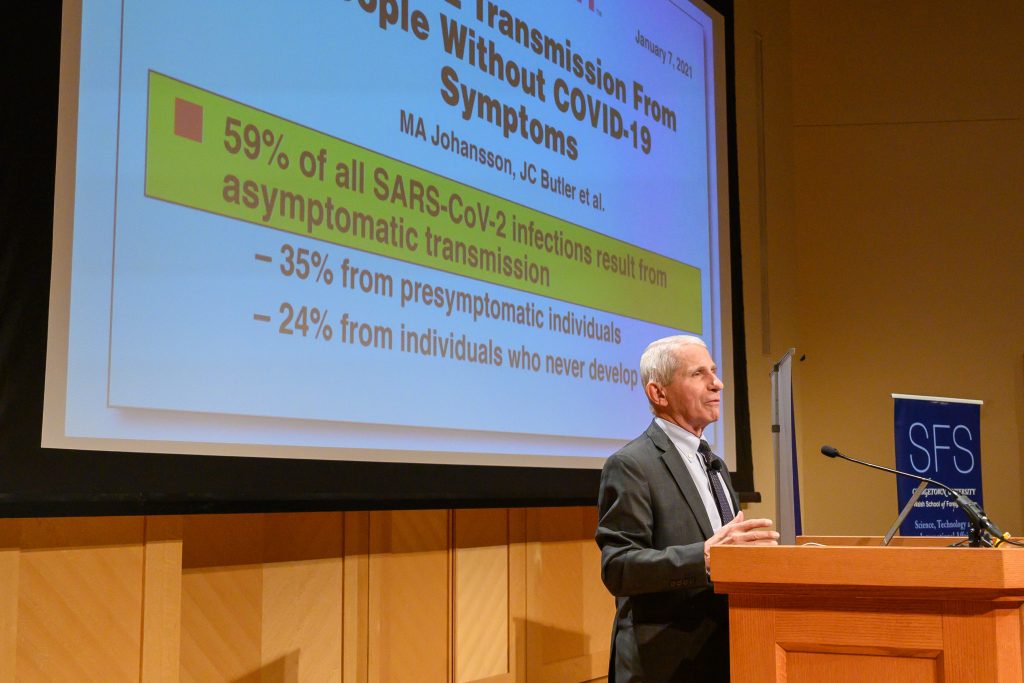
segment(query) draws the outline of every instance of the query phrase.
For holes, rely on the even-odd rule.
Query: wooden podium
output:
[[[843,546],[737,547],[719,546],[711,549],[712,576],[716,591],[729,596],[732,681],[736,683],[782,682],[795,683],[939,682],[944,683],[1021,683],[1024,588],[1024,549],[1005,546],[1001,549],[926,547],[869,547],[869,538]]]

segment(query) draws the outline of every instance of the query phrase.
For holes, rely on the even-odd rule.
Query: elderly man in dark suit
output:
[[[768,519],[744,519],[726,469],[702,437],[704,428],[719,417],[722,381],[702,339],[683,335],[659,339],[648,346],[641,358],[641,376],[654,418],[647,430],[608,459],[602,473],[599,497],[599,522],[596,538],[602,552],[602,576],[607,589],[616,596],[617,610],[613,630],[609,683],[729,681],[727,605],[725,596],[715,594],[710,581],[710,547],[719,544],[776,544],[778,536]]]

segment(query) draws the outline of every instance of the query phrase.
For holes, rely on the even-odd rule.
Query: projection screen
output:
[[[237,2],[65,1],[43,446],[50,448],[341,460],[595,468],[651,419],[638,375],[639,353],[654,338],[683,333],[702,336],[732,386],[723,18],[697,1],[326,0]],[[733,402],[727,389],[722,417],[709,438],[735,470]]]

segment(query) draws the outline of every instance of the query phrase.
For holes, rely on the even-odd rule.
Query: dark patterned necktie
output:
[[[706,440],[701,439],[698,452],[703,458],[713,494],[723,526],[734,518],[731,505],[720,472],[721,462],[714,453]],[[717,462],[717,466],[712,465]]]

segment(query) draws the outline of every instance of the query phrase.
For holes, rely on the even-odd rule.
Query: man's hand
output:
[[[764,545],[778,545],[779,532],[767,529],[774,523],[769,519],[757,519],[745,520],[743,511],[740,511],[736,517],[728,523],[724,525],[710,538],[704,543],[704,558],[706,567],[710,572],[710,550],[713,545],[736,545],[741,544]]]

